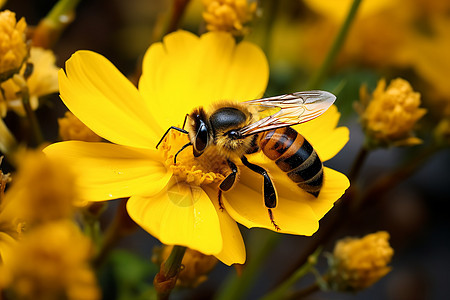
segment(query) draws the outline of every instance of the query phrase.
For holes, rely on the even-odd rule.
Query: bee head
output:
[[[201,155],[210,143],[210,132],[206,115],[202,107],[193,111],[190,115],[190,119],[192,120],[191,129],[189,131],[189,135],[191,142],[193,146],[193,153],[196,158]]]

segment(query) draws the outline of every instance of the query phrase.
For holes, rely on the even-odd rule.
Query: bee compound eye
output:
[[[208,143],[208,132],[207,128],[205,124],[202,124],[200,125],[195,138],[195,142],[194,147],[197,152],[203,152],[205,149]]]

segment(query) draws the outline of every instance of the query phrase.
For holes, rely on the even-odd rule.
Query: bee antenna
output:
[[[177,150],[179,151],[175,154],[174,159],[174,164],[176,164],[176,160],[179,153],[189,146],[194,145],[190,142],[186,144],[179,149],[181,150]]]

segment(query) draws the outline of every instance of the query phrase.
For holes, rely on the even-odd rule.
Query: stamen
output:
[[[194,157],[191,149],[186,149],[180,152],[179,150],[189,144],[189,138],[184,134],[173,130],[162,140],[159,150],[163,153],[165,164],[166,166],[171,169],[179,182],[185,182],[196,186],[211,184],[218,184],[224,179],[229,172],[229,168],[225,158],[219,154],[212,146],[205,151],[200,157]],[[173,162],[176,155],[176,163]]]

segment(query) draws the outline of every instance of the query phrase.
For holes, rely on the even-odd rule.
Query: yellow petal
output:
[[[59,85],[61,97],[68,108],[84,123],[97,134],[112,142],[128,146],[142,148],[154,148],[160,136],[155,131],[152,125],[153,120],[152,114],[136,89],[128,79],[115,68],[113,64],[101,55],[88,51],[77,51],[66,63],[66,72],[59,70]]]
[[[314,148],[323,162],[328,160],[335,156],[345,145],[349,139],[349,130],[345,127],[340,127],[336,128],[341,114],[338,112],[337,108],[334,104],[321,116],[311,121],[295,126],[293,127],[308,140]]]
[[[263,181],[261,176],[241,166],[241,173],[240,180],[232,190],[223,194],[224,206],[234,220],[249,228],[256,227],[260,227],[275,230],[274,226],[270,220],[267,209],[264,204],[264,199],[262,193],[262,189]],[[307,194],[299,189],[286,190],[284,186],[278,184],[275,177],[273,177],[278,196],[278,204],[276,208],[272,209],[275,221],[280,228],[282,233],[286,233],[304,235],[312,235],[318,228],[318,219],[316,215],[308,204],[300,200]]]
[[[162,131],[173,125],[181,126],[186,114],[191,112],[196,106],[206,106],[218,100],[248,100],[261,97],[266,87],[269,73],[267,60],[260,48],[248,42],[242,42],[236,45],[231,35],[223,32],[211,32],[198,37],[186,31],[178,31],[165,37],[163,43],[153,44],[146,53],[143,64],[143,74],[139,83],[139,89],[143,96],[153,109],[158,112],[157,119]]]
[[[17,241],[9,235],[3,232],[0,232],[0,262],[2,262],[2,264],[7,264],[11,259],[12,254],[11,249],[16,245]]]
[[[89,201],[98,201],[107,200],[131,196],[135,194],[144,194],[152,195],[161,191],[166,185],[172,174],[163,164],[158,151],[133,148],[107,143],[97,143],[74,141],[70,141],[53,144],[45,148],[44,151],[48,156],[57,158],[68,161],[78,175],[77,178],[77,184],[79,187],[82,199]]]
[[[334,204],[349,186],[349,182],[346,176],[334,170],[324,167],[324,183],[318,198],[316,198],[301,189],[283,172],[272,162],[259,153],[253,156],[249,157],[250,161],[258,164],[269,172],[275,186],[278,197],[278,204],[276,208],[272,209],[275,221],[280,228],[282,233],[287,233],[303,235],[312,235],[318,228],[318,222],[323,216],[327,212],[332,208]],[[225,208],[236,221],[248,227],[261,227],[273,230],[276,228],[271,224],[267,209],[264,204],[264,199],[262,193],[262,189],[263,181],[261,176],[251,171],[244,166],[240,166],[241,174],[239,183],[229,192],[225,193]]]
[[[226,265],[239,264],[243,264],[246,259],[246,252],[244,242],[240,231],[235,220],[230,217],[226,210],[220,210],[218,201],[217,196],[217,190],[210,188],[204,188],[213,203],[219,218],[220,225],[223,241],[223,248],[221,253],[214,255]]]
[[[222,238],[218,215],[209,197],[200,187],[192,186],[182,183],[175,183],[168,188],[156,195],[151,197],[139,196],[133,196],[128,200],[127,209],[131,218],[144,229],[163,243],[167,245],[179,245],[188,247],[208,255],[216,255],[222,251]]]

